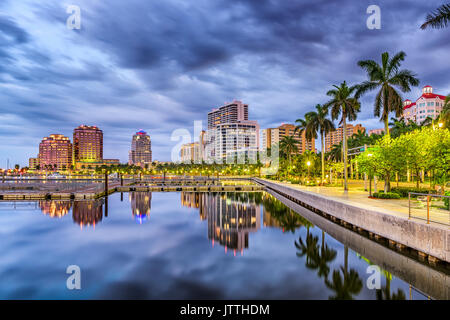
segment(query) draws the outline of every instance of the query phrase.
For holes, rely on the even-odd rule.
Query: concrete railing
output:
[[[380,236],[416,250],[421,254],[429,255],[430,262],[434,258],[450,263],[450,228],[440,225],[417,221],[383,212],[379,211],[375,208],[371,209],[365,208],[350,204],[315,193],[301,190],[266,180],[256,178],[253,180],[283,195],[297,200],[302,203],[324,212],[341,220]]]

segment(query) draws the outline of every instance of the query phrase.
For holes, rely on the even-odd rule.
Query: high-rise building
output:
[[[259,150],[259,133],[260,129],[259,124],[255,121],[246,120],[244,121],[237,121],[233,123],[225,123],[217,125],[215,130],[214,145],[214,156],[217,163],[227,163],[239,161],[251,160],[256,162],[258,150]]]
[[[304,131],[301,135],[299,132],[295,132],[295,125],[291,124],[283,124],[276,128],[270,128],[262,130],[261,139],[261,150],[264,151],[268,148],[270,148],[274,145],[279,143],[286,136],[292,136],[297,141],[298,153],[302,154],[307,150],[315,152],[315,139],[307,140],[306,138],[306,134]]]
[[[331,151],[333,145],[339,144],[343,139],[343,126],[340,126],[340,127],[333,131],[329,133],[325,136],[325,152],[327,152]],[[355,126],[351,124],[347,124],[347,137],[349,138],[355,134],[359,132],[364,132],[366,129],[360,124],[355,125]]]
[[[192,143],[188,143],[181,146],[180,155],[180,159],[182,163],[200,163],[202,162],[202,158],[201,147],[200,142],[194,142]]]
[[[129,165],[135,165],[143,167],[152,163],[152,159],[151,140],[149,135],[144,131],[140,129],[132,138],[131,149],[129,153]]]
[[[43,138],[39,146],[39,150],[38,161],[41,169],[48,170],[67,170],[71,168],[72,162],[72,144],[69,139],[63,135],[59,134],[53,134],[48,137]]]
[[[39,164],[39,156],[35,158],[29,158],[29,169],[34,170],[36,170],[38,168]]]
[[[103,132],[99,128],[95,126],[90,126],[82,125],[74,129],[73,136],[73,159],[74,163],[79,161],[82,162],[101,162],[103,159]]]
[[[208,129],[215,129],[217,125],[228,123],[234,123],[238,121],[243,121],[248,120],[248,105],[244,104],[240,101],[236,101],[230,102],[232,103],[227,103],[217,109],[213,109],[212,111],[208,113]]]
[[[442,110],[445,102],[446,96],[441,95],[433,93],[433,88],[428,85],[422,88],[422,95],[414,102],[408,99],[404,101],[403,106],[403,117],[405,122],[412,121],[418,124],[422,123],[425,119],[429,117],[433,119],[436,119]]]

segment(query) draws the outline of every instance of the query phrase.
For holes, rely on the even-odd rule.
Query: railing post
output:
[[[429,220],[429,211],[430,197],[431,196],[427,195],[427,223],[428,225],[430,221]]]
[[[109,173],[105,172],[105,179],[104,177],[105,181],[105,187],[104,185],[105,196],[108,196],[108,174]]]
[[[412,218],[411,217],[411,207],[410,202],[411,194],[412,193],[408,192],[408,205],[409,217],[408,219]]]

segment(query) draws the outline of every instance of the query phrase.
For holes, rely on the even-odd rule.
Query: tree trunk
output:
[[[418,170],[416,170],[416,188],[419,188],[420,187],[419,182],[420,184],[420,171]]]
[[[343,117],[343,149],[344,155],[343,153],[344,161],[344,190],[346,191],[348,190],[347,177],[348,173],[347,162],[347,134],[346,119],[346,115],[344,112]]]
[[[390,177],[391,176],[387,175],[385,177],[385,185],[384,189],[385,193],[388,192],[390,192],[391,187],[390,186]],[[384,120],[385,130],[385,136],[386,134],[389,138],[390,137],[389,126],[389,119],[387,114]]]
[[[325,178],[325,162],[324,164],[325,158],[324,141],[324,135],[322,131],[321,135],[322,153],[321,158],[322,162],[321,166],[322,172],[322,180],[321,184],[322,186]]]

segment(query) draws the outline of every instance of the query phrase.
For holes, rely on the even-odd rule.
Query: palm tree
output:
[[[322,233],[322,244],[320,250],[320,254],[318,258],[318,273],[319,277],[325,276],[323,277],[327,279],[330,269],[328,265],[331,262],[336,258],[337,252],[336,250],[329,248],[327,244],[325,244],[325,234],[323,230]]]
[[[338,144],[333,145],[329,153],[328,154],[328,159],[337,162],[342,161],[342,141]]]
[[[443,28],[447,26],[450,20],[450,3],[448,4],[444,4],[438,8],[433,12],[427,15],[426,21],[425,23],[421,25],[421,29],[425,29],[429,26],[430,26],[435,29],[439,29]]]
[[[305,115],[305,119],[302,119],[300,118],[294,121],[298,124],[297,125],[295,128],[294,133],[299,132],[300,137],[303,133],[304,132],[306,132],[308,125],[308,120]]]
[[[391,126],[390,133],[393,138],[396,138],[405,133],[410,131],[410,127],[408,127],[408,123],[407,125],[402,117],[398,120],[392,116],[391,121],[393,122],[389,123],[390,128]]]
[[[348,272],[341,266],[340,270],[334,270],[332,276],[332,282],[327,279],[325,281],[326,286],[335,292],[334,296],[330,297],[331,300],[353,300],[353,295],[358,294],[361,290],[363,285],[361,280],[356,270],[352,269]],[[343,278],[341,275],[341,270],[343,274]]]
[[[447,128],[450,121],[450,94],[446,97],[443,108],[439,116],[439,121],[443,121],[446,125]]]
[[[361,60],[357,64],[366,71],[368,76],[369,80],[365,81],[358,86],[356,97],[359,98],[364,94],[375,89],[380,88],[376,96],[374,108],[374,115],[384,122],[385,130],[385,135],[389,135],[389,113],[394,112],[397,117],[401,117],[403,112],[402,99],[396,88],[398,88],[403,92],[407,92],[411,91],[411,86],[419,86],[419,81],[414,73],[408,69],[399,70],[401,62],[405,59],[406,55],[402,50],[390,59],[388,51],[383,53],[381,59],[382,64],[380,66],[375,60]]]
[[[343,143],[344,177],[344,190],[348,190],[347,177],[348,168],[347,167],[347,120],[352,121],[356,120],[357,114],[360,110],[360,103],[356,97],[352,96],[355,91],[357,87],[355,86],[348,87],[345,81],[339,86],[332,86],[336,89],[329,90],[327,93],[328,96],[332,97],[332,99],[324,105],[326,108],[331,107],[331,115],[333,120],[336,120],[341,114],[341,119],[339,123],[343,128]]]
[[[294,153],[298,152],[298,145],[297,147],[298,141],[292,136],[284,136],[282,140],[280,142],[280,150],[282,150],[282,152],[286,154],[289,160],[289,167],[291,167],[291,155]]]
[[[317,140],[317,132],[320,132],[322,149],[321,156],[321,169],[322,177],[321,186],[325,178],[325,135],[331,131],[335,129],[333,122],[327,118],[329,109],[319,104],[315,107],[317,111],[313,111],[306,114],[305,118],[309,120],[307,122],[306,135],[313,137]]]

